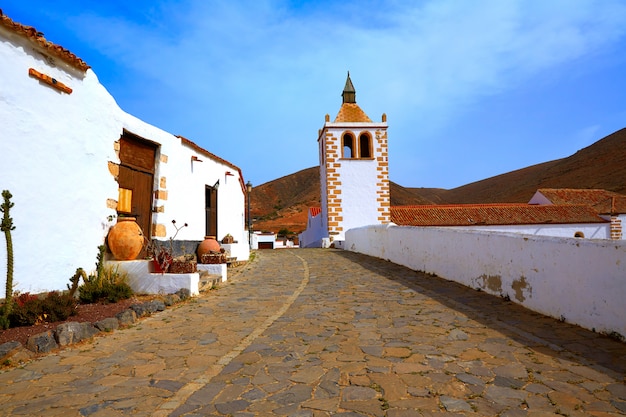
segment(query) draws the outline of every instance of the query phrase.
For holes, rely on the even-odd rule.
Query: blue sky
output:
[[[347,72],[351,74],[360,107],[376,122],[386,112],[389,126],[390,179],[404,186],[452,188],[524,167],[570,155],[626,125],[626,0],[429,0],[419,1],[385,0],[303,1],[259,0],[124,0],[0,0],[0,9],[14,20],[41,30],[47,39],[65,47],[86,61],[123,110],[174,134],[182,135],[241,168],[246,179],[258,185],[318,164],[317,135],[327,113],[334,119],[339,109]]]

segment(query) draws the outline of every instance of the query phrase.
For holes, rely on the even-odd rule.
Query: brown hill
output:
[[[538,188],[597,188],[626,194],[626,129],[622,129],[565,158],[551,161],[521,169],[449,190],[442,194],[442,198],[449,203],[527,202]]]
[[[308,214],[308,207],[321,206],[319,167],[312,167],[266,183],[253,188],[251,195],[251,216],[254,222],[253,226],[254,230],[278,232],[282,230],[298,233],[306,229]]]
[[[406,188],[392,182],[390,186],[391,201],[392,205],[451,204],[503,202],[527,202],[538,188],[600,188],[620,193],[626,194],[626,129],[622,129],[606,137],[566,158],[543,163],[489,178],[450,190],[431,188]],[[278,232],[282,229],[295,233],[305,230],[309,207],[320,206],[320,194],[319,167],[312,167],[253,188],[251,198],[251,210],[254,221],[254,229]]]
[[[253,188],[251,196],[251,215],[254,220],[254,230],[278,232],[282,230],[291,232],[295,234],[305,230],[308,217],[308,208],[321,206],[319,166],[315,166],[269,182]],[[408,205],[433,204],[433,202],[391,181],[390,188],[392,205]]]

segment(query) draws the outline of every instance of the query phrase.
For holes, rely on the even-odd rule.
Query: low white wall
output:
[[[111,265],[128,274],[128,283],[134,292],[138,294],[172,294],[182,289],[189,289],[191,297],[199,295],[199,273],[178,274],[164,273],[152,273],[150,265],[151,261],[145,260],[133,261],[107,261],[106,264]]]
[[[380,225],[351,229],[346,234],[345,249],[385,259],[412,269],[429,273],[496,295],[507,296],[513,301],[535,311],[600,332],[626,334],[626,242],[622,241],[575,239],[475,231],[466,231],[443,228],[421,227],[403,227],[392,225]]]
[[[610,223],[596,223],[594,224],[551,224],[529,225],[509,225],[471,226],[460,226],[451,228],[462,230],[475,230],[479,231],[524,234],[530,235],[559,237],[572,238],[578,233],[582,233],[585,239],[610,239]]]
[[[249,245],[247,241],[247,235],[245,235],[246,240],[231,244],[226,244],[220,243],[221,247],[230,252],[230,256],[236,258],[236,261],[245,261],[249,259],[250,251]]]

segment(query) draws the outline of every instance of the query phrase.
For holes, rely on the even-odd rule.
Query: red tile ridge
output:
[[[62,60],[73,67],[84,72],[91,68],[91,67],[73,53],[59,45],[53,43],[45,39],[42,33],[33,27],[22,24],[14,21],[3,13],[0,8],[0,25],[15,33],[28,39],[44,49],[52,55]]]

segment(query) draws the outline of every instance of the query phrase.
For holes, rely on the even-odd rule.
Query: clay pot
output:
[[[197,251],[197,257],[199,260],[202,259],[202,255],[213,253],[219,253],[221,248],[219,243],[217,241],[214,236],[206,236],[204,241],[199,244]]]
[[[135,260],[143,248],[144,242],[144,235],[139,225],[135,222],[136,218],[132,217],[121,217],[113,227],[109,231],[107,239],[108,246],[116,260]]]

